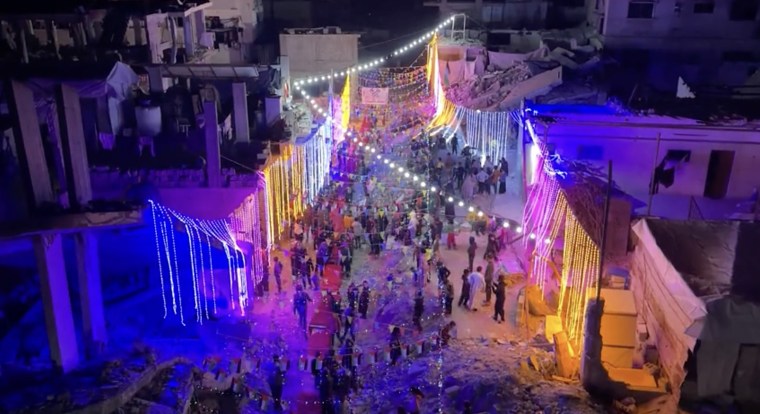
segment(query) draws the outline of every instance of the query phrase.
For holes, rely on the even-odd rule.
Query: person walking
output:
[[[312,302],[312,300],[308,294],[304,290],[303,286],[299,284],[296,288],[296,293],[295,293],[293,302],[294,304],[294,312],[298,317],[299,323],[299,327],[305,331],[306,329],[306,322],[308,302]]]
[[[503,274],[500,274],[497,283],[490,289],[493,289],[495,295],[494,314],[493,319],[499,323],[505,322],[505,309],[504,309],[506,297],[506,286],[505,279]]]
[[[482,305],[490,305],[491,301],[494,274],[495,268],[493,256],[488,255],[487,259],[487,263],[484,276],[486,297],[485,301]]]
[[[282,293],[282,285],[281,276],[283,268],[283,266],[278,257],[275,257],[274,260],[274,266],[273,266],[276,285],[277,285],[278,293]]]
[[[469,241],[468,250],[467,248],[468,258],[468,269],[473,269],[474,263],[474,259],[476,254],[477,248],[478,247],[474,236],[470,236]]]

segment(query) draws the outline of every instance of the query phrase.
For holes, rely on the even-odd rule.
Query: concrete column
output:
[[[150,89],[150,92],[155,93],[164,93],[164,81],[161,72],[161,68],[156,66],[149,66],[145,68],[148,73]]]
[[[42,203],[55,201],[51,181],[40,131],[40,125],[34,100],[33,91],[21,82],[11,81],[7,90],[11,92],[10,107],[14,124],[14,137],[19,158],[19,162],[27,191],[27,201],[29,206],[33,208],[38,206]]]
[[[169,16],[166,19],[169,28],[171,40],[171,45],[170,64],[177,64],[177,50],[178,46],[177,33],[177,22],[175,17]]]
[[[205,127],[206,159],[206,167],[208,186],[214,188],[221,187],[221,169],[220,146],[220,141],[217,116],[216,102],[212,101],[207,101],[203,103]]]
[[[195,47],[196,42],[195,35],[193,28],[193,19],[186,15],[183,19],[183,27],[184,45],[187,58],[187,61],[190,61],[194,53]]]
[[[266,126],[270,126],[273,123],[279,119],[282,111],[282,98],[279,96],[266,96],[265,99],[265,120]]]
[[[205,20],[205,14],[204,10],[199,10],[194,14],[195,24],[194,29],[195,27],[195,36],[196,42],[200,44],[202,40],[203,36],[206,31]]]
[[[78,277],[80,301],[83,321],[83,330],[86,354],[90,357],[96,355],[107,342],[107,334],[106,330],[98,248],[98,240],[93,232],[80,232],[75,235],[76,254],[78,269]]]
[[[51,359],[56,367],[65,373],[75,368],[79,362],[79,358],[74,324],[67,282],[62,242],[60,234],[35,236],[33,243],[40,277],[41,295],[44,312],[46,329],[50,348]]]
[[[134,15],[131,19],[133,27],[135,45],[140,46],[145,45],[145,37],[143,34],[142,23],[143,19]]]
[[[59,85],[56,89],[56,94],[58,117],[60,128],[59,132],[63,151],[64,165],[70,205],[74,207],[86,206],[92,199],[92,193],[89,164],[83,126],[80,99],[77,91],[66,85]]]
[[[56,56],[60,59],[59,49],[60,49],[59,41],[57,33],[57,27],[54,21],[47,21],[47,26],[48,36],[53,46]]]
[[[233,100],[233,121],[235,138],[236,142],[249,142],[250,138],[249,115],[248,111],[247,90],[245,82],[236,82],[232,84]]]
[[[147,38],[151,53],[151,63],[158,64],[163,63],[162,61],[163,55],[161,50],[162,36],[161,23],[166,21],[166,14],[150,14],[145,17]]]
[[[18,36],[22,55],[22,63],[29,63],[29,55],[27,43],[26,38],[26,31],[24,23],[17,23],[15,28]]]
[[[608,384],[609,379],[606,371],[602,364],[601,358],[602,346],[602,340],[600,332],[601,326],[601,321],[604,309],[604,300],[592,298],[588,302],[584,319],[584,326],[582,346],[580,360],[580,376],[581,382],[585,389],[593,395],[597,393]]]

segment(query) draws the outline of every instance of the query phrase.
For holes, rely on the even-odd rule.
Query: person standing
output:
[[[278,257],[274,257],[274,274],[276,285],[277,285],[278,293],[282,293],[282,285],[281,276],[283,268],[283,266]]]
[[[475,307],[475,299],[478,292],[484,288],[485,282],[484,277],[482,273],[482,267],[478,266],[475,272],[472,272],[468,277],[470,284],[470,295],[468,303],[471,310],[476,311],[478,310]]]
[[[474,260],[476,253],[477,247],[478,247],[474,236],[470,236],[469,241],[468,250],[467,248],[468,258],[468,269],[473,269],[474,264]]]
[[[505,322],[505,309],[504,309],[506,297],[506,285],[504,276],[503,274],[499,276],[498,281],[492,288],[494,292],[495,296],[494,313],[493,319],[499,323]]]
[[[492,290],[494,279],[493,281],[494,273],[495,269],[493,256],[489,255],[487,258],[487,263],[484,276],[485,284],[486,298],[483,304],[487,305],[491,303]]]
[[[446,278],[444,288],[444,315],[452,315],[452,308],[454,297],[454,288],[452,283]]]
[[[447,250],[456,249],[456,240],[455,227],[453,219],[449,219],[447,223],[444,227],[443,231],[447,236],[446,246],[447,244]]]
[[[424,311],[424,302],[423,291],[418,291],[414,301],[413,316],[413,322],[415,326],[421,334],[423,330],[421,323],[421,319]]]
[[[282,410],[282,397],[284,381],[284,373],[282,370],[279,356],[275,355],[273,358],[273,364],[270,371],[268,381],[274,403],[275,410],[279,412]]]
[[[399,327],[394,327],[392,331],[391,336],[389,342],[390,353],[391,359],[391,365],[394,365],[401,356],[401,331]]]
[[[362,319],[367,319],[367,314],[369,306],[370,300],[370,290],[368,282],[364,281],[362,285],[362,291],[359,297],[358,307],[359,313]]]
[[[470,288],[469,277],[470,269],[464,269],[463,273],[461,277],[462,281],[462,287],[461,289],[460,298],[458,302],[458,306],[468,308],[468,302],[470,294]]]

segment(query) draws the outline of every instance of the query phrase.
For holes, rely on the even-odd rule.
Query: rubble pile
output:
[[[529,64],[523,62],[519,62],[506,70],[496,71],[491,71],[482,76],[452,84],[447,91],[447,98],[458,105],[473,109],[492,110],[498,109],[500,104],[509,94],[516,85],[536,75]]]
[[[142,388],[122,409],[126,412],[144,412],[143,409],[153,413],[186,413],[193,393],[193,365],[186,363],[178,363],[159,372],[150,384]]]
[[[578,414],[603,412],[602,407],[592,401],[580,385],[550,381],[554,363],[552,354],[523,343],[501,341],[497,342],[485,338],[478,340],[457,341],[442,351],[432,351],[427,355],[392,366],[365,367],[363,374],[364,390],[351,401],[355,413],[389,412],[410,403],[410,387],[418,387],[425,396],[422,402],[422,412],[435,412],[440,408],[443,413],[461,413],[466,403],[470,403],[473,412],[548,413],[568,413]]]

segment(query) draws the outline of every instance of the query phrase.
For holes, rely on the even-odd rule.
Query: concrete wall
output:
[[[291,77],[298,78],[311,75],[328,74],[331,70],[340,71],[358,63],[358,34],[280,34],[280,55],[289,56]]]
[[[550,2],[545,0],[513,0],[491,1],[478,0],[470,1],[442,0],[438,1],[425,1],[424,6],[438,7],[441,17],[446,17],[456,13],[464,13],[475,20],[492,28],[509,28],[518,29],[527,28],[532,29],[545,27],[547,14]],[[461,22],[457,22],[458,28],[461,29]]]
[[[589,21],[598,28],[602,15],[604,19],[604,27],[600,28],[608,47],[636,47],[709,50],[713,47],[731,51],[738,50],[757,51],[760,47],[760,36],[758,36],[760,13],[756,16],[754,21],[731,21],[729,15],[732,1],[726,0],[716,1],[713,13],[707,14],[694,14],[694,1],[668,0],[654,0],[654,10],[652,19],[631,19],[627,17],[629,1],[617,0],[589,0]],[[678,3],[680,7],[680,12],[676,11]],[[598,2],[599,8],[595,9]]]
[[[674,184],[669,188],[660,187],[659,193],[664,195],[703,197],[711,150],[736,151],[726,198],[748,198],[754,187],[760,186],[760,178],[757,174],[757,166],[760,161],[760,132],[747,128],[713,127],[700,126],[693,121],[653,117],[591,116],[576,115],[571,118],[559,119],[548,128],[548,143],[554,146],[559,154],[565,159],[579,159],[579,152],[595,153],[594,159],[585,158],[587,162],[606,169],[607,160],[613,160],[614,180],[627,192],[636,196],[646,195],[654,167],[658,133],[662,135],[657,163],[663,160],[669,150],[691,150],[690,160],[676,168]],[[545,126],[537,125],[537,134],[542,138],[547,131]]]

